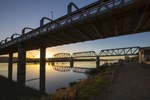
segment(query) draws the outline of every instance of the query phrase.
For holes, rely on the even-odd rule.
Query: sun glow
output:
[[[46,53],[46,58],[52,58],[53,55],[50,53]]]
[[[40,58],[40,51],[28,51],[27,53],[27,57],[30,58]],[[52,58],[53,55],[52,52],[48,51],[46,51],[46,58]]]
[[[53,55],[51,53],[47,52],[46,53],[46,58],[52,58]],[[35,57],[36,58],[40,58],[40,53]]]

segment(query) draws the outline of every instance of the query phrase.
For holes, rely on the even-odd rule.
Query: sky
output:
[[[1,41],[15,33],[21,34],[21,30],[25,27],[37,28],[40,24],[40,20],[43,16],[44,17],[52,18],[52,13],[50,12],[53,12],[53,19],[56,19],[66,14],[67,14],[67,5],[71,2],[73,2],[80,8],[85,6],[98,0],[0,0],[0,41]],[[124,36],[109,38],[91,41],[81,42],[79,43],[66,45],[48,48],[47,49],[47,57],[51,57],[53,54],[60,53],[71,53],[85,51],[94,51],[98,53],[103,49],[116,48],[128,47],[137,46],[145,47],[146,46],[150,46],[150,32],[144,32],[146,33],[142,33]],[[34,56],[39,56],[39,50],[35,50],[33,51],[27,51],[27,56],[31,57]]]

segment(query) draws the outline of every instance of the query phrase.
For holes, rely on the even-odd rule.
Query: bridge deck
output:
[[[69,15],[66,15],[49,23],[31,31],[23,35],[0,46],[0,54],[6,54],[9,52],[17,52],[18,50],[18,43],[24,44],[26,46],[26,50],[29,50],[38,49],[41,47],[50,47],[67,44],[81,42],[92,40],[101,39],[118,36],[124,35],[128,35],[140,32],[150,31],[150,1],[148,0],[117,0],[117,2],[114,0],[108,0],[110,1],[100,4],[102,3],[95,2],[95,4],[89,5],[86,7],[80,9],[73,13]]]

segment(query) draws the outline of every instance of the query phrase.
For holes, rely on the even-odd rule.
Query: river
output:
[[[84,79],[88,77],[89,76],[84,73],[85,72],[92,68],[96,68],[96,63],[91,61],[92,62],[76,62],[74,63],[74,67],[72,68],[69,67],[69,62],[63,62],[55,63],[55,65],[51,65],[50,63],[46,63],[46,70],[45,77],[46,75],[45,82],[45,92],[49,94],[54,92],[59,88],[64,87],[68,87],[70,82],[79,81],[79,79]],[[26,85],[37,90],[39,90],[39,80],[40,82],[39,75],[39,63],[35,64],[36,63],[27,63],[26,66]],[[0,63],[0,75],[7,77],[8,77],[8,64],[6,63]],[[12,79],[15,81],[17,81],[17,64],[15,63],[13,63],[13,68]]]

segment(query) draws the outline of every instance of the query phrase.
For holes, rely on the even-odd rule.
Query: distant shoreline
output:
[[[46,58],[46,62],[68,62],[71,60],[67,58],[61,58],[63,59],[57,58],[59,59],[55,58]],[[40,62],[40,59],[38,58],[26,58],[26,62],[29,63],[36,63]],[[74,59],[75,62],[81,62],[92,61],[96,61],[96,59],[87,59],[83,58],[85,59]],[[0,63],[8,63],[9,59],[9,57],[0,57]],[[117,59],[100,59],[100,61],[115,61],[119,59]],[[13,63],[17,63],[18,59],[19,58],[15,57],[13,59]]]

